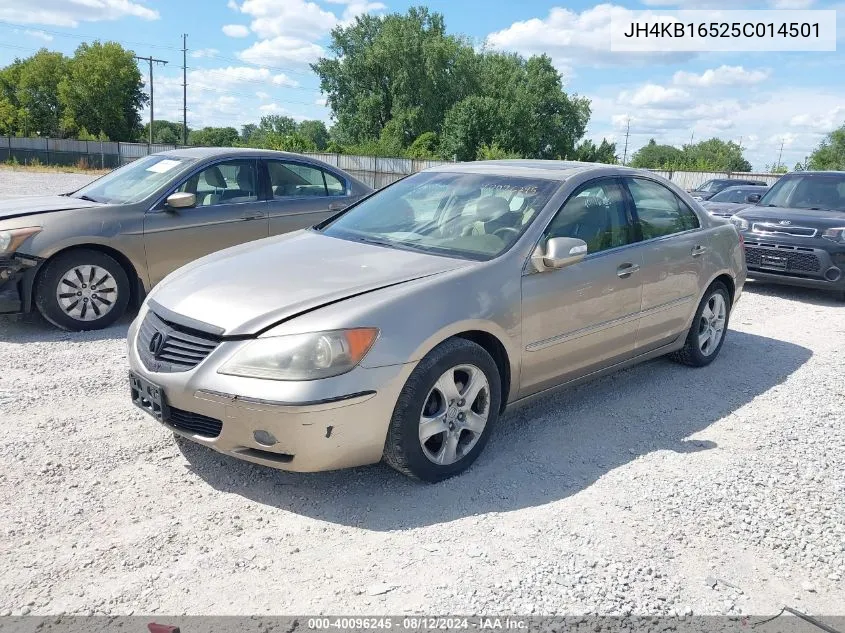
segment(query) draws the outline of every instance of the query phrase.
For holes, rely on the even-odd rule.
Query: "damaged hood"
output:
[[[328,237],[317,232],[308,230],[247,243],[206,256],[174,272],[159,284],[150,296],[150,300],[177,314],[221,328],[226,336],[252,335],[285,320],[334,302],[405,282],[475,264],[474,262]]]
[[[18,217],[60,211],[104,206],[100,203],[92,202],[68,196],[33,196],[0,200],[0,221]]]

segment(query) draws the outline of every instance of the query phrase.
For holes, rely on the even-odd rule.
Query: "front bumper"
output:
[[[757,280],[788,285],[835,291],[845,290],[845,248],[832,244],[827,248],[819,248],[818,240],[813,240],[812,245],[805,241],[776,241],[769,238],[762,239],[753,233],[744,233],[746,260],[749,278]]]
[[[148,370],[137,353],[136,340],[139,326],[144,315],[142,311],[130,328],[127,339],[129,364],[132,372],[160,387],[168,405],[180,412],[176,419],[163,424],[175,433],[220,452],[255,463],[290,471],[308,472],[330,470],[375,463],[381,460],[388,428],[398,396],[415,365],[411,363],[375,368],[357,367],[347,374],[324,380],[293,382],[244,378],[218,374],[217,370],[245,341],[224,341],[203,361],[193,369],[183,372],[161,373]],[[212,437],[189,430],[182,424],[183,414],[198,414],[219,423],[219,435]]]
[[[27,312],[31,309],[32,286],[37,269],[40,262],[39,258],[18,254],[14,254],[6,256],[0,256],[0,314]]]

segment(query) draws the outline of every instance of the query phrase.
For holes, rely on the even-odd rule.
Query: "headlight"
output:
[[[23,228],[0,231],[0,253],[14,252],[27,238],[41,231],[41,227]]]
[[[845,244],[845,228],[831,228],[824,231],[822,237],[836,242]]]
[[[743,218],[736,216],[738,215],[734,215],[730,217],[730,222],[740,231],[746,231],[749,229],[749,225],[748,221]]]
[[[253,340],[237,353],[217,371],[222,374],[265,379],[291,381],[315,380],[339,375],[350,371],[362,360],[377,338],[379,330],[374,328],[360,328],[265,338]]]

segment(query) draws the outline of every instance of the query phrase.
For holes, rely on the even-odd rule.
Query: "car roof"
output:
[[[537,178],[551,180],[564,181],[575,175],[590,172],[608,176],[619,175],[642,175],[651,174],[646,170],[640,170],[616,165],[571,161],[520,159],[478,161],[446,164],[427,168],[425,172],[445,172],[507,176]]]
[[[746,184],[739,184],[732,186],[728,187],[721,191],[729,191],[735,189],[759,189],[768,188],[768,185]]]
[[[169,156],[176,158],[183,158],[202,159],[231,156],[249,156],[273,158],[282,158],[302,160],[313,162],[317,160],[300,154],[271,150],[240,147],[186,147],[183,148],[158,152],[157,155]]]

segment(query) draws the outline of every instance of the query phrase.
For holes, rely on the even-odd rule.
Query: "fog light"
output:
[[[824,275],[827,280],[833,282],[838,281],[842,274],[842,270],[834,266],[826,270]]]
[[[256,442],[263,445],[267,446],[271,446],[277,444],[277,439],[270,433],[264,430],[255,431],[253,435]]]

